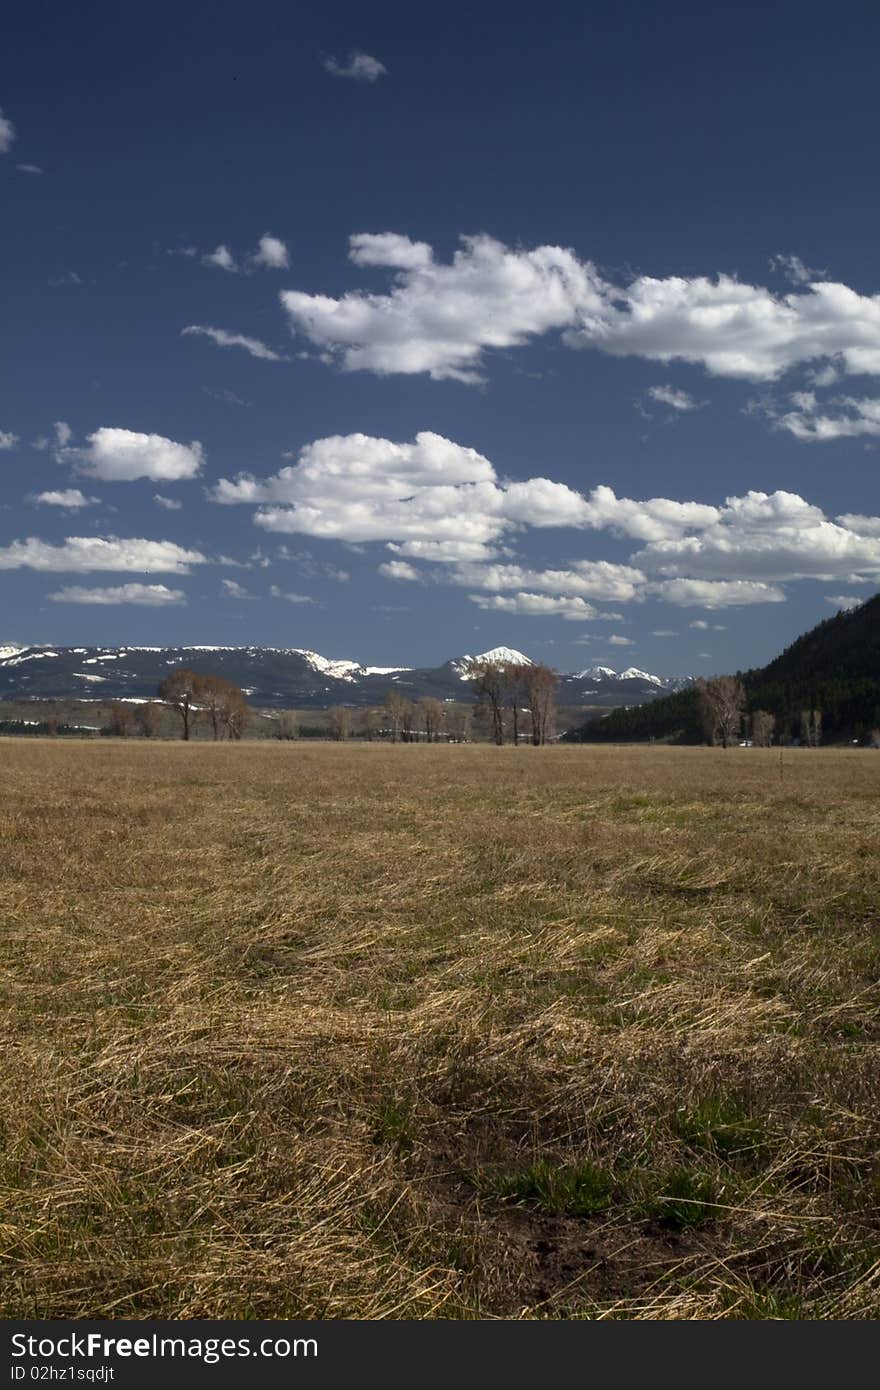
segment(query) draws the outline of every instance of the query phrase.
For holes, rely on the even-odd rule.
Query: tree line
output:
[[[336,742],[358,737],[369,741],[381,739],[396,743],[469,742],[475,720],[494,744],[529,742],[537,747],[545,744],[555,735],[557,672],[539,663],[487,662],[473,663],[465,676],[473,706],[426,696],[410,700],[401,689],[390,688],[381,707],[358,711],[349,706],[335,705],[326,712],[326,731],[311,727],[301,732],[296,712],[283,710],[278,716],[273,736],[283,741],[323,732]],[[158,700],[136,703],[113,701],[105,733],[117,736],[159,737],[163,727],[163,707],[178,716],[181,739],[189,741],[199,726],[209,728],[214,741],[242,739],[250,710],[243,690],[221,676],[176,667],[158,685]]]
[[[796,742],[808,747],[818,747],[822,743],[824,722],[823,711],[814,702],[796,712],[789,708],[780,716],[756,702],[740,675],[722,675],[711,679],[697,679],[689,689],[644,705],[614,710],[608,716],[589,722],[572,736],[577,739],[591,741],[625,741],[668,736],[679,742],[704,742],[725,748],[742,740],[759,747]]]

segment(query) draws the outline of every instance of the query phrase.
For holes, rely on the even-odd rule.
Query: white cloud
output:
[[[656,638],[672,638],[678,635],[676,631],[667,629],[656,629],[652,631],[651,635]]]
[[[218,268],[230,273],[236,273],[239,268],[232,254],[227,246],[220,244],[213,252],[203,255],[202,260],[203,264],[211,267]]]
[[[253,596],[245,587],[235,580],[224,578],[221,582],[222,589],[226,597],[240,600],[251,599]]]
[[[719,581],[685,578],[676,578],[650,584],[645,592],[680,607],[699,607],[710,609],[785,601],[785,594],[778,586],[758,582],[738,580]]]
[[[354,292],[337,299],[295,291],[283,291],[280,297],[292,330],[335,357],[346,370],[368,370],[377,373],[428,374],[436,380],[447,378],[472,383],[481,380],[480,366],[483,349],[519,347],[534,335],[575,325],[578,307],[598,313],[601,307],[593,267],[581,265],[571,251],[545,245],[532,251],[514,251],[488,236],[465,237],[450,266],[436,262],[430,247],[394,233],[352,236],[349,256],[356,265],[382,266],[394,272],[394,286],[388,295]]]
[[[880,295],[865,296],[838,282],[815,279],[784,295],[727,275],[657,278],[640,275],[627,284],[613,284],[569,249],[549,245],[514,250],[487,235],[464,237],[450,265],[439,263],[427,245],[391,232],[350,238],[350,259],[357,265],[382,266],[393,273],[393,285],[387,295],[353,291],[338,298],[287,290],[280,297],[292,327],[348,370],[427,375],[473,383],[479,381],[484,350],[520,346],[536,335],[559,330],[566,345],[666,363],[679,360],[702,366],[713,376],[772,382],[795,365],[833,361],[846,372],[880,374]]]
[[[553,596],[524,592],[509,596],[478,594],[469,595],[470,600],[486,611],[529,616],[560,617],[572,621],[582,621],[594,619],[597,615],[595,609],[580,596]]]
[[[695,400],[687,391],[668,385],[661,385],[648,388],[647,396],[655,402],[667,406],[677,412],[687,412],[700,408],[701,403]]]
[[[34,499],[36,503],[71,509],[80,509],[98,502],[97,498],[85,496],[79,489],[70,488],[65,490],[53,491],[46,491],[39,494]]]
[[[289,254],[285,242],[267,233],[260,237],[257,250],[251,259],[255,266],[270,269],[287,269],[289,265]]]
[[[835,518],[838,525],[847,529],[855,531],[864,536],[880,537],[880,516],[873,516],[861,514],[841,514]]]
[[[168,511],[176,511],[181,509],[183,504],[180,500],[163,495],[156,492],[153,496],[153,501],[161,508]]]
[[[804,442],[823,442],[843,438],[880,436],[880,398],[857,398],[849,396],[839,396],[829,403],[834,413],[821,413],[829,407],[821,408],[813,391],[791,393],[789,398],[794,408],[782,414],[770,412],[777,425]]]
[[[845,611],[849,611],[857,608],[861,606],[864,600],[857,596],[849,595],[842,595],[830,596],[825,596],[825,601],[836,608]]]
[[[421,577],[419,571],[412,565],[404,561],[393,560],[379,565],[378,572],[387,578],[404,581],[418,581]]]
[[[18,171],[37,176],[41,175],[45,172],[41,167],[31,163],[19,163],[15,166]]]
[[[47,572],[72,572],[115,571],[149,573],[154,572],[183,575],[189,573],[191,566],[206,563],[206,557],[197,551],[186,549],[172,542],[132,538],[70,537],[58,545],[31,537],[21,541],[14,541],[0,549],[0,571],[26,568]]]
[[[783,275],[792,283],[798,285],[805,285],[817,280],[822,280],[828,271],[808,267],[801,258],[794,254],[777,254],[769,259],[769,268]]]
[[[372,83],[387,73],[387,68],[377,59],[366,53],[355,51],[349,57],[347,63],[341,64],[332,55],[324,60],[324,69],[334,77],[365,81]]]
[[[0,451],[6,451],[14,449],[19,441],[19,437],[12,432],[0,430]]]
[[[260,340],[248,336],[209,326],[199,325],[188,325],[181,330],[181,336],[200,336],[207,337],[220,347],[240,347],[254,357],[262,360],[277,361],[285,360],[282,356],[270,348]]]
[[[852,574],[880,575],[880,537],[867,535],[827,520],[822,511],[796,494],[780,491],[771,494],[752,491],[741,497],[728,498],[716,521],[698,533],[652,541],[632,559],[649,572],[667,576],[683,575],[711,578],[734,576],[763,580],[779,580],[845,578]]]
[[[11,120],[4,116],[0,109],[0,154],[4,154],[8,152],[12,145],[16,137],[16,133],[15,128]]]
[[[72,436],[72,429],[66,421],[56,421],[53,425],[53,438],[42,436],[32,440],[31,447],[38,451],[44,451],[51,448],[62,449],[67,446]]]
[[[646,581],[644,572],[629,566],[603,561],[574,561],[568,569],[538,571],[515,564],[461,564],[448,575],[451,582],[465,587],[499,591],[514,589],[555,593],[577,594],[594,599],[627,602],[637,598]]]
[[[431,265],[433,258],[433,250],[429,243],[412,241],[408,236],[395,233],[385,233],[375,234],[363,233],[354,235],[349,240],[349,258],[355,265],[371,267],[375,266],[400,270],[425,269]]]
[[[59,460],[72,462],[79,473],[106,481],[130,481],[143,478],[167,482],[194,478],[199,474],[205,460],[203,448],[198,441],[182,444],[160,435],[140,433],[123,428],[102,427],[87,436],[87,446],[75,448],[61,448],[58,452]]]
[[[699,619],[691,622],[689,626],[691,629],[699,631],[707,631],[712,630],[717,631],[721,631],[725,630],[724,625],[708,623],[708,621]]]
[[[606,639],[610,645],[621,647],[635,646],[635,643],[633,640],[621,635],[612,635]]]
[[[256,525],[279,534],[300,534],[357,545],[383,541],[396,557],[389,565],[443,564],[443,582],[475,590],[562,599],[582,598],[624,603],[654,597],[679,605],[715,607],[783,600],[782,582],[814,578],[852,583],[880,577],[880,518],[843,516],[834,521],[795,493],[753,491],[718,505],[664,498],[620,498],[608,486],[597,486],[585,495],[545,477],[518,482],[499,478],[489,459],[430,431],[419,433],[413,442],[401,443],[360,434],[328,437],[304,446],[294,463],[265,479],[248,474],[221,480],[208,494],[214,502],[254,506]],[[550,570],[518,563],[512,545],[525,529],[550,527],[609,532],[613,537],[645,542],[625,563],[577,558]],[[382,573],[404,575],[406,570],[385,568]]]
[[[47,596],[52,602],[88,605],[113,605],[126,604],[142,606],[165,606],[178,604],[186,600],[184,591],[170,588],[164,585],[146,585],[138,583],[129,583],[121,586],[101,588],[89,588],[78,586],[69,586]]]
[[[314,604],[315,600],[312,597],[295,592],[283,592],[279,586],[273,585],[270,589],[271,596],[278,599],[282,599],[293,604]]]

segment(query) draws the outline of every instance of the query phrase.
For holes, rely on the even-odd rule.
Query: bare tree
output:
[[[468,741],[470,735],[471,711],[465,708],[453,707],[447,710],[446,724],[448,735],[454,742],[461,743]]]
[[[418,731],[416,727],[416,706],[411,700],[405,699],[402,711],[401,722],[401,736],[403,742],[418,742]]]
[[[382,712],[377,709],[369,709],[362,712],[360,719],[360,728],[363,735],[368,741],[372,742],[379,733],[382,725]]]
[[[531,738],[534,746],[544,745],[555,733],[556,703],[556,695],[559,678],[558,673],[545,665],[535,663],[521,668],[523,673],[522,677],[531,726]]]
[[[812,709],[801,712],[801,740],[803,745],[809,747],[817,747],[821,745],[822,727],[822,715],[820,710]]]
[[[469,679],[473,685],[475,700],[475,713],[489,715],[493,741],[500,746],[504,743],[505,729],[504,715],[507,697],[506,667],[500,663],[490,662],[472,663],[469,672]]]
[[[328,712],[328,726],[331,738],[337,741],[344,741],[350,736],[353,719],[352,710],[345,706],[333,706]]]
[[[418,710],[425,730],[426,738],[429,743],[437,740],[445,722],[446,709],[442,701],[436,698],[425,696],[418,702]]]
[[[220,676],[209,674],[199,677],[197,696],[201,713],[211,726],[214,742],[220,739],[224,725],[224,711],[230,691],[237,688]]]
[[[751,717],[751,725],[752,741],[755,746],[766,747],[771,745],[776,722],[775,717],[766,710],[756,710]]]
[[[182,722],[182,736],[184,740],[190,740],[192,710],[200,692],[202,677],[188,668],[177,668],[169,673],[159,685],[158,692],[160,698],[178,714]]]
[[[282,711],[278,718],[275,733],[275,737],[280,740],[294,740],[298,737],[299,725],[296,713],[292,711]]]
[[[148,738],[157,737],[160,733],[162,721],[162,711],[160,705],[153,701],[147,701],[137,707],[135,718],[138,727],[142,736]]]
[[[411,719],[411,708],[410,701],[397,690],[391,689],[386,695],[384,707],[391,730],[392,742],[397,743],[401,738],[404,728],[404,722],[407,718]]]
[[[118,701],[112,703],[110,709],[109,728],[112,735],[119,737],[128,737],[132,734],[134,723],[134,713],[130,705]]]
[[[522,720],[528,698],[527,694],[529,674],[534,668],[531,662],[518,663],[510,662],[504,664],[503,669],[507,706],[509,710],[512,739],[515,747],[519,742]]]
[[[221,695],[219,710],[219,723],[226,737],[231,740],[240,740],[244,733],[250,711],[247,700],[242,690],[230,682],[225,682],[225,687]]]
[[[719,743],[725,749],[737,738],[741,728],[746,703],[745,692],[741,681],[733,675],[724,675],[709,679],[698,679],[695,684],[701,716],[707,739],[712,743]]]

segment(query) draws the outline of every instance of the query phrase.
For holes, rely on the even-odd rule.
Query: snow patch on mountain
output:
[[[313,651],[306,649],[290,649],[303,657],[313,669],[331,677],[348,681],[354,681],[354,673],[363,671],[362,665],[358,661],[328,659]]]

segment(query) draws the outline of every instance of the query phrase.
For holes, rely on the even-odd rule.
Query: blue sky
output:
[[[221,4],[28,6],[8,19],[0,61],[3,353],[0,399],[0,640],[25,643],[256,643],[314,648],[329,656],[418,665],[503,643],[570,670],[598,662],[668,673],[730,669],[761,663],[812,623],[875,592],[880,561],[876,475],[880,434],[878,99],[875,69],[880,13],[870,4],[812,5],[739,6],[735,14],[696,4],[527,7]]]

